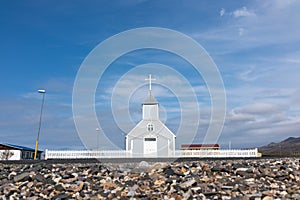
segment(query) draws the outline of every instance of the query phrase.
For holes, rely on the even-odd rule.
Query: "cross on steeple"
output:
[[[152,79],[151,76],[151,74],[149,74],[149,78],[144,79],[148,81],[149,79],[149,91],[153,90],[152,89],[151,84],[152,86],[152,80],[156,80],[157,79]]]

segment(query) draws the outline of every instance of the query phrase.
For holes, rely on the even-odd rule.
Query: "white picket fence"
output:
[[[246,149],[242,150],[238,149],[228,150],[179,150],[175,152],[175,157],[193,157],[212,158],[224,158],[243,157],[259,157],[258,149],[256,148],[252,149]]]
[[[45,159],[76,159],[105,158],[130,158],[134,157],[131,151],[119,150],[106,151],[104,150],[98,151],[100,150],[51,150],[45,149]],[[257,148],[253,149],[237,150],[180,150],[176,150],[173,155],[169,156],[170,157],[178,158],[183,157],[188,157],[211,158],[233,158],[242,157],[246,158],[255,157],[259,157],[259,154]],[[145,156],[148,157],[150,156]]]

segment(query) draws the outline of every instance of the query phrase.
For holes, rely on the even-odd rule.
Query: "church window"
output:
[[[143,140],[148,141],[156,141],[156,138],[146,138]]]
[[[148,132],[152,132],[154,128],[153,129],[153,124],[149,123],[147,126],[147,128]]]

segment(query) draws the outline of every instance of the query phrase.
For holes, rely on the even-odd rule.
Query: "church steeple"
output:
[[[149,74],[149,78],[144,80],[149,80],[149,90],[147,98],[146,98],[142,104],[143,106],[143,119],[148,120],[158,120],[159,118],[158,103],[154,96],[152,94],[152,80],[156,80],[154,79],[152,79],[151,74]]]
[[[151,89],[148,93],[148,96],[147,97],[142,104],[145,105],[151,105],[158,104],[157,100],[155,98],[152,94],[152,93]]]

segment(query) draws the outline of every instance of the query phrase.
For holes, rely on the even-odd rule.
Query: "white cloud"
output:
[[[255,103],[250,105],[242,106],[244,107],[239,107],[235,109],[235,113],[241,113],[255,115],[269,115],[282,112],[287,111],[289,107],[286,105],[280,105],[264,103],[257,102]]]
[[[38,92],[29,92],[22,95],[22,97],[26,99],[41,99],[41,94],[38,94]]]
[[[227,114],[227,125],[229,121],[230,123],[234,122],[246,122],[253,121],[255,120],[255,116],[250,114],[240,113],[235,113],[235,111],[233,110],[228,113],[230,114]]]
[[[240,73],[238,77],[240,79],[244,81],[254,81],[263,76],[263,73],[258,73],[256,72],[260,70],[256,70],[255,67],[249,67],[251,68],[247,70]]]
[[[283,9],[292,5],[295,3],[297,3],[298,0],[283,0],[285,1],[279,0],[273,0],[272,3],[277,9]]]
[[[241,17],[256,16],[256,15],[253,11],[249,10],[245,7],[243,7],[241,8],[236,10],[232,12],[232,15],[236,18]]]
[[[299,63],[300,65],[300,59],[294,59],[293,58],[285,60],[288,62],[295,63]]]
[[[245,30],[243,29],[245,28],[239,28],[239,35],[242,36],[243,35]]]
[[[208,43],[213,52],[209,52],[218,55],[229,55],[233,53],[241,52],[243,50],[267,47],[269,48],[273,45],[288,45],[295,46],[296,42],[300,42],[300,32],[298,19],[300,18],[300,14],[299,10],[300,6],[300,1],[289,1],[289,3],[279,3],[283,1],[265,1],[257,4],[253,3],[253,2],[245,7],[236,10],[232,12],[226,12],[230,17],[226,18],[227,22],[220,26],[211,29],[203,33],[203,31],[191,34],[194,38],[198,39],[202,42]],[[285,53],[288,53],[289,48],[285,48]],[[240,36],[241,33],[243,37],[235,37]],[[278,59],[277,55],[274,59]],[[294,59],[292,60],[297,61],[298,59]]]
[[[294,136],[299,137],[300,135],[299,131],[300,123],[300,114],[292,117],[288,115],[289,107],[290,106],[284,105],[263,103],[259,102],[254,102],[254,103],[234,108],[228,112],[225,126],[220,139],[218,143],[225,144],[232,140],[232,143],[235,148],[246,147],[252,146],[255,147],[267,144],[271,142],[275,142],[283,140],[290,136]]]
[[[219,13],[221,17],[226,13],[224,12],[226,12],[224,8],[222,8]]]

